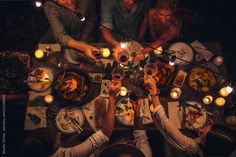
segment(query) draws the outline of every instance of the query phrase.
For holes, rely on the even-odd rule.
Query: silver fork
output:
[[[65,113],[64,118],[71,126],[78,134],[81,134],[82,131],[76,126],[77,125],[73,123],[71,118],[67,115]]]

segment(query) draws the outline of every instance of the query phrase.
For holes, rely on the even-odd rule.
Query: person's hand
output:
[[[120,91],[121,85],[121,81],[112,81],[112,83],[109,89],[109,95],[110,97],[115,98],[119,91]]]
[[[94,55],[93,53],[100,53],[100,50],[95,47],[85,43],[83,44],[83,48],[85,55],[94,60],[97,62],[100,62]]]
[[[212,120],[208,119],[206,126],[203,128],[199,129],[198,134],[200,138],[202,143],[205,143],[206,141],[206,136],[207,134],[211,129],[214,123]]]
[[[139,114],[140,112],[141,105],[143,105],[144,101],[143,99],[139,99],[137,103],[132,103],[134,111],[135,111],[135,113]]]
[[[156,81],[153,77],[146,75],[144,77],[144,84],[148,86],[148,91],[152,94],[158,94],[158,90],[156,85]]]
[[[142,50],[141,52],[137,53],[136,58],[135,56],[134,61],[139,61],[144,60],[145,56]]]
[[[117,60],[118,60],[119,53],[125,50],[120,46],[120,43],[115,45],[114,55]]]

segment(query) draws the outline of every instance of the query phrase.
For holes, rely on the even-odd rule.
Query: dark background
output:
[[[179,7],[186,8],[196,12],[199,14],[199,18],[193,30],[184,34],[184,41],[190,42],[196,39],[202,42],[219,42],[221,45],[223,54],[229,77],[231,80],[235,80],[236,76],[236,44],[235,40],[236,30],[236,8],[233,0],[191,0],[179,0]],[[27,51],[30,53],[34,52],[36,46],[45,31],[47,30],[48,26],[47,20],[42,10],[34,8],[32,1],[0,1],[0,51],[11,50],[22,50]],[[23,137],[23,129],[25,106],[24,102],[6,102],[7,125],[6,136],[6,146],[7,156],[15,156],[19,153],[17,150],[21,144],[21,141]],[[159,139],[162,141],[160,135],[151,133],[153,139]],[[157,146],[160,151],[159,156],[162,155],[161,148]],[[94,33],[95,37],[99,34]],[[99,4],[99,0],[95,1]]]

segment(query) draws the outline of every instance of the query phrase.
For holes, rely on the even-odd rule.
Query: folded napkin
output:
[[[213,53],[207,49],[204,45],[199,42],[199,41],[196,40],[190,44],[196,51],[198,54],[199,55],[205,59],[207,61],[208,61],[213,57]]]
[[[42,128],[46,127],[47,123],[46,125],[46,115],[47,107],[37,106],[33,107],[27,107],[26,115],[25,118],[25,122],[24,129],[27,130],[33,130],[38,128]]]
[[[56,52],[61,52],[61,48],[60,44],[56,44],[58,43],[54,44],[38,44],[38,49],[39,49],[45,52],[49,50],[47,50],[48,46],[51,50],[51,51]]]
[[[149,102],[148,98],[144,98],[146,99],[143,99],[144,103],[141,108],[141,111],[139,112],[143,113],[148,117],[150,118],[145,118],[144,116],[143,120],[143,124],[149,124],[153,123],[153,122],[150,110],[149,106]]]
[[[176,127],[180,129],[181,128],[181,124],[179,116],[179,102],[168,102],[168,116],[169,118]]]
[[[107,111],[108,103],[108,99],[104,98],[103,98],[100,96],[99,96],[97,97],[82,107],[82,110],[88,122],[91,127],[95,132],[98,131],[98,128],[96,128],[96,124],[95,113],[96,112],[95,107],[95,103],[96,99],[105,99],[106,103],[105,105],[107,106],[105,107]]]

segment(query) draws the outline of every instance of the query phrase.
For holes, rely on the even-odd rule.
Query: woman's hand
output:
[[[158,94],[158,90],[156,85],[156,81],[153,77],[146,75],[144,77],[144,84],[148,86],[148,90],[150,93],[151,94]]]
[[[120,91],[121,85],[121,81],[112,81],[112,83],[109,90],[109,96],[113,98],[115,98],[119,91]]]

